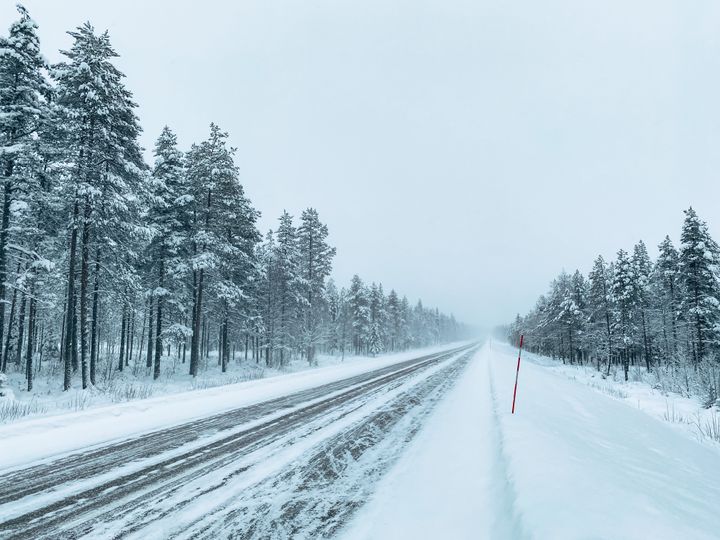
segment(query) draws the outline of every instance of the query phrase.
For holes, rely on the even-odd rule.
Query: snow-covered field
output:
[[[720,534],[720,450],[708,441],[700,441],[691,433],[657,417],[655,407],[638,408],[634,398],[618,399],[567,376],[574,368],[559,368],[538,357],[522,364],[516,414],[509,414],[517,351],[505,344],[486,343],[457,387],[444,400],[397,464],[381,482],[369,503],[356,516],[343,535],[347,540],[412,538],[495,539],[531,538],[536,539],[717,539]]]

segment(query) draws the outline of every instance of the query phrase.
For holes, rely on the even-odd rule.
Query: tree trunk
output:
[[[14,163],[11,159],[6,167],[5,176],[2,216],[0,224],[0,346],[2,346],[5,321],[5,304],[7,273],[7,248],[9,228],[9,224],[12,190],[10,179],[13,173]]]
[[[129,368],[129,361],[132,357],[133,352],[134,348],[135,336],[136,317],[133,305],[130,305],[127,314],[128,320],[126,324],[129,326],[129,330],[127,330],[127,340],[125,360],[125,366]]]
[[[162,257],[159,262],[159,279],[158,284],[161,291],[156,300],[156,329],[155,338],[156,342],[153,379],[157,380],[160,376],[160,363],[162,355],[162,320],[163,294],[162,290],[164,287],[164,262]]]
[[[126,337],[127,315],[127,310],[124,302],[122,311],[121,322],[120,348],[119,355],[118,369],[121,373],[123,371],[125,356]]]
[[[92,312],[91,331],[90,364],[90,381],[92,385],[96,385],[96,369],[98,353],[98,337],[99,297],[99,291],[100,259],[99,249],[96,247],[96,253],[94,269],[94,276]]]
[[[66,314],[66,326],[64,350],[64,390],[68,390],[71,386],[71,381],[72,373],[76,367],[76,363],[75,346],[73,342],[75,338],[75,269],[77,246],[77,224],[79,216],[79,205],[77,200],[74,205],[73,213],[72,228],[70,237],[69,260],[67,291]]]
[[[226,313],[222,326],[222,364],[222,371],[223,373],[227,371],[228,360],[229,356],[228,328],[228,317]]]
[[[14,319],[16,309],[17,293],[17,288],[14,288],[9,319],[8,323],[8,327],[5,345],[2,355],[2,372],[6,371],[12,331],[11,331]],[[17,271],[19,274],[20,268],[20,264],[19,263]]]
[[[91,212],[90,200],[86,197],[83,216],[81,260],[80,301],[81,363],[82,388],[87,389],[89,382],[88,360],[89,346],[88,311],[87,301],[88,297],[89,267],[90,218]]]
[[[27,302],[26,293],[23,291],[21,295],[18,316],[18,335],[16,349],[16,357],[15,362],[17,366],[21,366],[22,356],[22,347],[24,339],[25,315]],[[10,329],[8,329],[8,338],[10,335]]]
[[[32,392],[33,386],[33,353],[35,328],[36,310],[36,301],[33,295],[33,289],[31,288],[30,292],[29,303],[28,326],[28,334],[26,360],[27,382],[27,390]]]
[[[153,335],[154,328],[153,321],[154,323],[153,314],[153,296],[151,291],[148,301],[148,337],[147,346],[146,367],[149,368],[153,366],[153,351],[155,344]]]
[[[196,283],[196,287],[195,300],[192,313],[192,329],[191,346],[190,369],[190,375],[196,377],[198,372],[200,353],[200,337],[201,325],[202,305],[203,287],[204,271],[199,269]]]

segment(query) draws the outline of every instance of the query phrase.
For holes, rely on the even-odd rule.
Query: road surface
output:
[[[461,375],[477,347],[469,346],[425,356],[278,398],[178,425],[111,444],[95,447],[0,474],[0,538],[215,538],[219,537],[246,538],[328,537],[339,530],[370,495],[376,482],[397,458],[394,449],[409,443],[431,410]]]

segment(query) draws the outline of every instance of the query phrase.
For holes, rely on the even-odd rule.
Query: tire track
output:
[[[199,438],[198,432],[223,431],[282,409],[296,407],[292,411],[200,446],[83,490],[1,523],[0,534],[3,538],[35,538],[50,537],[75,538],[92,532],[97,523],[131,514],[156,497],[166,498],[189,482],[221,467],[230,465],[241,457],[281,439],[295,429],[337,411],[351,411],[361,406],[367,396],[394,387],[415,373],[457,354],[458,350],[430,355],[267,402],[152,433],[114,445],[70,456],[70,470],[80,472],[84,457],[91,471],[78,475],[86,479],[101,469],[105,474],[109,464],[126,463],[142,458],[161,455],[163,451],[180,447]],[[58,471],[52,467],[64,467],[65,463],[61,460],[0,476],[0,484],[13,487],[12,482],[23,478],[30,479],[2,497],[6,502],[67,483],[71,472]],[[328,393],[329,397],[304,406],[298,404]],[[151,507],[139,522],[145,522],[156,514]],[[37,477],[44,471],[49,471],[49,478]]]

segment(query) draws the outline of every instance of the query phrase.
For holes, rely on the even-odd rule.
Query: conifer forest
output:
[[[411,302],[395,290],[385,291],[380,283],[364,283],[357,275],[350,284],[336,284],[330,279],[336,249],[329,244],[329,232],[315,208],[280,215],[274,229],[263,233],[257,226],[259,212],[244,193],[243,182],[235,154],[219,124],[210,124],[206,139],[181,150],[170,126],[159,132],[148,164],[138,140],[141,129],[129,82],[114,64],[117,53],[107,32],[97,32],[89,22],[69,32],[74,41],[59,64],[47,65],[34,21],[22,6],[17,19],[0,39],[0,167],[2,178],[0,233],[0,359],[2,372],[23,370],[30,391],[37,373],[51,373],[63,388],[96,386],[113,371],[141,370],[158,379],[167,360],[179,361],[190,376],[207,367],[210,353],[217,370],[226,371],[229,362],[247,361],[282,368],[293,357],[314,364],[318,353],[372,355],[458,339],[464,329],[453,317]]]
[[[631,366],[641,367],[673,391],[700,396],[708,408],[716,403],[720,386],[720,371],[717,360],[720,349],[720,248],[708,231],[708,227],[692,207],[685,211],[679,246],[675,247],[668,235],[659,243],[657,259],[651,260],[644,242],[639,240],[630,253],[620,248],[614,261],[606,261],[601,255],[596,258],[587,277],[577,270],[572,273],[562,272],[551,284],[549,291],[539,298],[534,309],[523,317],[519,315],[509,327],[509,339],[516,344],[522,334],[530,350],[557,358],[570,364],[589,364],[609,376],[612,366],[621,368],[626,382]]]

